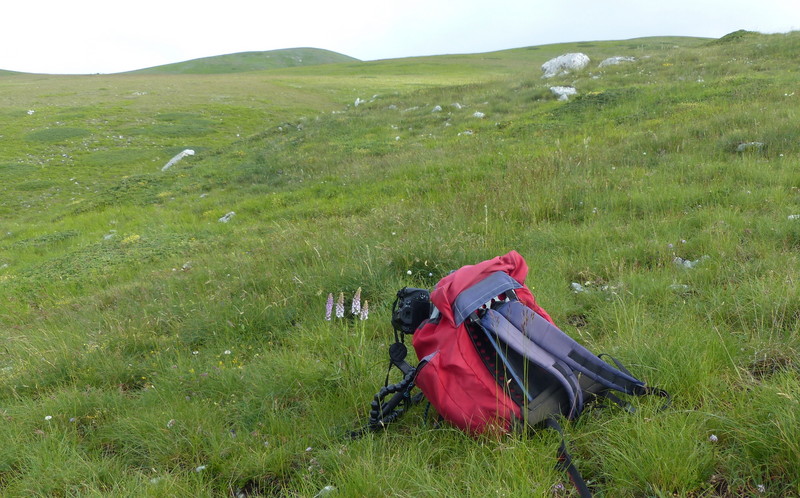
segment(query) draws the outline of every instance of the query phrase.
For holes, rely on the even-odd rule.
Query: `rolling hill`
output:
[[[327,64],[347,62],[357,62],[357,59],[331,51],[314,48],[292,48],[278,50],[255,52],[244,52],[196,59],[132,71],[131,74],[225,74],[293,67],[312,66]]]

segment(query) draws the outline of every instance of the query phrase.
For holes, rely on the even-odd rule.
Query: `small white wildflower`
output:
[[[173,427],[176,422],[176,420],[175,419],[171,419],[166,423],[167,428],[169,428]]]
[[[226,350],[222,353],[225,355],[230,355],[231,353],[231,351],[230,350]]]
[[[199,353],[199,351],[192,351],[193,356],[194,355],[198,355]]]
[[[711,434],[709,437],[709,441],[713,443],[715,443],[718,441],[718,437],[714,434]]]
[[[195,471],[199,473],[206,469],[208,467],[205,465],[201,465],[197,467],[196,467]]]
[[[28,115],[32,115],[36,112],[33,110],[28,110],[27,113]]]
[[[52,418],[52,416],[50,415],[48,415],[44,417],[45,422],[46,421],[50,421]]]
[[[473,117],[478,118],[484,118],[485,116],[485,114],[479,111],[476,111],[473,115]]]
[[[351,306],[351,314],[356,315],[360,315],[361,311],[361,292],[362,290],[360,286],[354,295],[353,300]]]
[[[341,292],[337,301],[336,306],[336,317],[339,318],[343,318],[344,316],[344,296],[343,292]]]
[[[309,452],[313,451],[313,447],[307,447],[305,451],[308,452]]]
[[[412,275],[412,270],[407,270],[407,272],[405,272],[409,275]]]
[[[766,489],[764,485],[763,484],[759,484],[756,486],[759,493],[765,493],[766,491]]]

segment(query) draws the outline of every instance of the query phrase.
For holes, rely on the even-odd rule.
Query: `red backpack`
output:
[[[506,255],[459,269],[440,280],[431,294],[431,301],[439,315],[423,322],[413,335],[413,347],[421,361],[425,362],[417,372],[416,383],[430,403],[444,419],[471,433],[482,433],[489,427],[498,427],[509,430],[515,420],[522,420],[521,406],[512,400],[509,388],[493,372],[498,365],[484,362],[487,351],[484,344],[482,351],[476,348],[475,335],[468,330],[469,316],[456,316],[454,305],[459,295],[497,272],[502,272],[515,281],[510,283],[519,301],[552,324],[552,319],[536,302],[530,291],[522,285],[529,270],[522,256],[513,251]],[[475,310],[507,290],[501,286],[488,291],[489,297],[477,296],[474,303]]]
[[[392,319],[396,341],[390,348],[390,361],[404,373],[404,379],[397,384],[387,385],[374,397],[367,430],[381,429],[398,417],[410,405],[424,397],[444,420],[471,434],[479,434],[491,430],[509,431],[517,427],[545,425],[564,434],[556,418],[575,419],[589,402],[601,396],[631,410],[614,392],[636,395],[655,394],[670,399],[665,391],[648,387],[612,358],[616,368],[589,351],[556,327],[548,313],[538,305],[525,283],[528,267],[521,255],[513,250],[505,255],[458,269],[439,281],[432,293],[419,289],[399,290]],[[563,440],[559,453],[560,467],[568,472],[583,497],[591,494],[572,463]],[[413,334],[412,344],[420,361],[416,369],[407,364],[403,334]],[[414,386],[421,388],[422,395],[410,396]],[[390,394],[395,394],[387,403],[383,400]]]

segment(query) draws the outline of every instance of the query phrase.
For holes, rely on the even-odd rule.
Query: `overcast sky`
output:
[[[0,11],[0,69],[42,73],[113,73],[215,55],[286,48],[311,47],[327,49],[364,60],[388,59],[412,56],[482,52],[562,42],[626,39],[645,36],[679,35],[715,37],[740,29],[772,33],[800,30],[800,0],[494,0],[407,0],[386,2],[361,0],[222,0],[138,0],[130,3],[105,0],[7,0]]]

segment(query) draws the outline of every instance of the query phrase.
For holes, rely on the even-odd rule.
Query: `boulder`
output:
[[[195,154],[195,151],[191,149],[186,149],[176,155],[162,167],[162,171],[165,171],[178,162],[187,156],[191,156]]]
[[[586,54],[580,53],[568,53],[552,59],[544,63],[541,67],[544,74],[543,77],[548,78],[560,75],[568,74],[573,71],[579,70],[584,68],[589,64],[590,59]]]
[[[557,96],[559,101],[566,101],[570,98],[568,96],[577,95],[577,91],[574,87],[570,86],[553,86],[555,87],[550,87],[550,91]]]
[[[614,56],[603,60],[599,65],[600,68],[612,65],[617,65],[623,62],[635,62],[636,59],[633,57],[618,56]]]
[[[736,147],[736,152],[744,152],[750,150],[761,150],[764,146],[764,142],[748,142],[746,143],[741,143]]]

